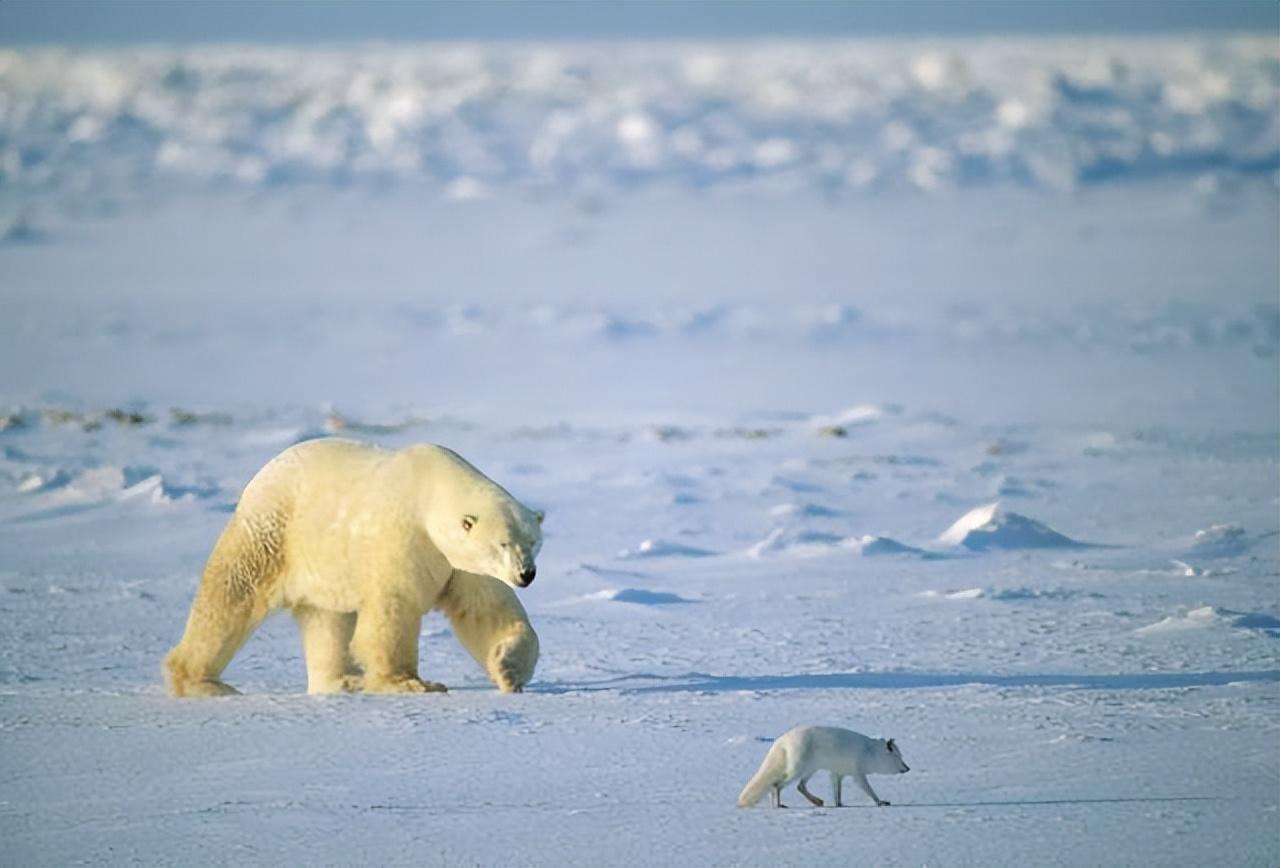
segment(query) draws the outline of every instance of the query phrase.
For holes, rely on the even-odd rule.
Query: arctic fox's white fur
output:
[[[842,728],[818,726],[798,726],[775,740],[759,769],[738,797],[737,807],[754,806],[769,790],[773,807],[785,807],[781,802],[781,789],[798,778],[798,791],[815,806],[823,806],[824,802],[808,791],[806,782],[820,769],[831,773],[834,807],[841,807],[841,782],[844,775],[852,776],[859,787],[880,806],[888,806],[889,802],[878,797],[867,781],[867,773],[900,774],[909,771],[893,739],[876,739]]]

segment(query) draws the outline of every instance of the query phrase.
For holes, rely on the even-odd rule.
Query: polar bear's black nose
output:
[[[527,586],[533,581],[536,575],[536,566],[531,566],[520,573],[520,578],[522,585]]]

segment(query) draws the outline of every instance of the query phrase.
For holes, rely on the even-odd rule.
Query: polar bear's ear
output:
[[[465,515],[462,519],[462,526],[465,532],[470,532],[479,519],[473,515]]]
[[[545,516],[545,512],[541,510],[535,510],[533,514],[538,524],[540,525],[543,523]]]

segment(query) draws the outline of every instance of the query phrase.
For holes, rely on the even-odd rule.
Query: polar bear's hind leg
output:
[[[206,565],[181,641],[171,651],[165,661],[169,691],[176,696],[213,696],[237,693],[234,689],[220,680],[221,673],[269,611],[269,593],[283,569],[283,520],[256,522],[253,528],[238,514],[233,516],[217,542]]]

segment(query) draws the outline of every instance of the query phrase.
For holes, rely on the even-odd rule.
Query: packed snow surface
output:
[[[1274,865],[1280,863],[1280,337],[1275,40],[1009,40],[626,46],[228,47],[0,52],[0,418],[0,840],[5,864],[734,865]],[[537,582],[519,593],[541,638],[542,658],[525,694],[500,695],[435,614],[423,622],[420,671],[451,691],[429,696],[307,696],[297,631],[285,613],[266,620],[225,673],[244,695],[200,702],[166,697],[159,662],[180,634],[204,561],[251,475],[291,443],[335,434],[396,446],[427,440],[451,446],[546,518]],[[736,810],[733,801],[777,735],[806,722],[895,737],[912,772],[872,782],[893,807],[832,809]]]

